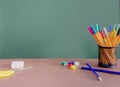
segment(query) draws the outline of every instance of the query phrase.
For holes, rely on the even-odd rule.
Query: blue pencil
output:
[[[98,75],[100,74],[96,74],[98,73],[89,65],[91,64],[86,63],[88,64],[86,64],[93,73],[94,75],[95,73],[95,75],[99,81],[102,81],[102,78]]]
[[[116,71],[106,70],[94,68],[93,67],[94,71],[106,73],[113,74],[120,75],[120,72]],[[81,69],[86,70],[92,70],[90,68],[86,67],[81,67]]]

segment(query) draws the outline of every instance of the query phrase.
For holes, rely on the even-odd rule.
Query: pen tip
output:
[[[102,78],[100,77],[97,78],[99,79],[97,80],[102,81]]]

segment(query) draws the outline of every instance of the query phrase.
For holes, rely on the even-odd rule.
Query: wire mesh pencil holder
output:
[[[117,65],[117,47],[103,47],[98,45],[98,66],[107,68],[114,67]]]

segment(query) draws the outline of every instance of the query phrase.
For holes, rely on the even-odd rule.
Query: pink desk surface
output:
[[[99,68],[101,68],[97,66],[97,59],[66,59],[62,58],[57,59],[51,58],[48,58],[44,59],[0,59],[0,68],[1,70],[6,69],[10,69],[10,65],[12,61],[17,60],[21,60],[25,62],[25,66],[33,66],[33,68],[28,70],[15,73],[15,74],[8,78],[0,78],[0,87],[120,87],[120,75],[116,75],[103,73],[99,72],[99,75],[102,77],[103,81],[98,81],[95,76],[91,71],[82,70],[78,68],[76,69],[78,70],[70,70],[69,68],[65,67],[64,68],[61,64],[62,61],[68,61],[66,62],[73,61],[79,61],[81,64],[81,66],[86,66],[86,63],[88,63],[92,65],[94,67]],[[115,70],[120,71],[120,60],[118,60],[118,63],[116,67],[114,68],[105,68],[103,69]]]

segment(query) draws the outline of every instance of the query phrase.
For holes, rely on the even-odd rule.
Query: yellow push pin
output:
[[[76,65],[73,65],[71,66],[70,67],[71,70],[76,70],[77,66],[76,68]]]

